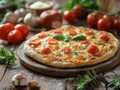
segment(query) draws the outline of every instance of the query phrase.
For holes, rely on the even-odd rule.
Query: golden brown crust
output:
[[[30,42],[35,39],[38,35],[38,34],[34,36],[25,42],[24,47],[24,51],[26,55],[31,57],[35,60],[46,65],[57,67],[66,68],[76,67],[85,66],[97,64],[104,61],[108,60],[112,57],[114,56],[118,49],[118,40],[110,33],[103,31],[94,31],[97,32],[110,34],[109,35],[110,40],[109,45],[112,44],[111,46],[113,46],[111,49],[109,46],[101,47],[105,49],[102,49],[105,50],[106,48],[107,52],[106,50],[105,53],[100,56],[95,56],[95,59],[91,54],[91,58],[90,56],[88,60],[88,58],[84,60],[79,60],[79,63],[75,63],[75,60],[71,60],[73,59],[71,58],[66,61],[62,60],[64,61],[60,60],[62,61],[56,60],[54,60],[54,56],[51,55],[51,58],[49,55],[49,58],[45,58],[43,57],[48,55],[43,55],[37,52],[36,51],[35,49],[30,46]],[[64,29],[63,28],[66,30],[70,27],[78,29],[81,28],[86,29],[83,27],[79,27],[79,28],[67,25],[60,28]],[[97,54],[98,55],[101,53],[102,53],[102,51]],[[87,53],[85,49],[84,51],[86,53]],[[47,31],[50,32],[52,31]],[[56,52],[59,53],[61,52]],[[52,60],[47,60],[50,59]],[[106,45],[108,45],[107,43]],[[59,56],[58,58],[60,58]],[[108,47],[110,48],[107,48]]]

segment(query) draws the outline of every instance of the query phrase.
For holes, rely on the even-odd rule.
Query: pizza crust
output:
[[[31,47],[30,46],[29,44],[31,41],[32,40],[35,38],[36,38],[37,35],[34,36],[30,39],[25,42],[24,47],[24,53],[28,56],[41,63],[46,65],[51,66],[63,68],[71,68],[76,67],[87,66],[97,64],[102,62],[105,61],[109,60],[110,58],[114,56],[118,49],[119,42],[118,39],[117,39],[110,33],[109,33],[112,39],[113,37],[114,41],[114,48],[113,48],[103,55],[95,59],[91,60],[90,61],[86,60],[83,62],[80,63],[82,64],[77,64],[69,62],[61,62],[63,63],[55,61],[53,61],[48,63],[47,64],[46,59],[42,58],[42,55],[37,53],[38,52],[34,51],[35,50]]]

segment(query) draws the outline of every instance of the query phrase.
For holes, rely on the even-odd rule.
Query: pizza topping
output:
[[[66,47],[61,50],[65,53],[63,54],[70,54],[71,52],[71,51],[70,47]]]
[[[91,45],[87,47],[87,52],[91,54],[94,54],[98,52],[99,50],[99,48],[98,47],[94,45]]]
[[[30,45],[33,47],[36,47],[41,44],[41,41],[33,41],[31,43],[30,41]]]
[[[69,29],[69,34],[73,36],[77,34],[78,33],[74,30],[76,29]]]
[[[60,29],[56,29],[58,30],[53,30],[54,34],[62,34],[62,30]]]
[[[64,41],[67,42],[69,42],[71,40],[71,36],[66,36]]]
[[[93,30],[89,29],[87,29],[86,31],[85,29],[85,34],[89,35],[94,34]]]
[[[43,38],[47,36],[45,32],[43,32],[38,35],[39,38]]]
[[[72,36],[72,40],[76,40],[74,41],[81,40],[86,40],[86,37],[83,35],[77,34],[79,35],[77,35],[73,37]]]
[[[41,53],[44,54],[48,54],[52,51],[51,50],[50,48],[45,48],[41,50]]]
[[[48,41],[48,44],[52,44],[53,45],[58,43],[56,39],[52,38],[51,37]]]
[[[57,34],[52,37],[55,38],[57,40],[64,40],[65,36],[64,38],[64,35],[60,34]]]
[[[100,38],[106,41],[110,40],[109,39],[107,34],[102,34],[101,33]]]
[[[79,40],[81,44],[88,44],[91,43],[87,40]]]

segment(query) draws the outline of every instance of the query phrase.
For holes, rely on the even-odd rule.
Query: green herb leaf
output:
[[[74,41],[81,40],[86,40],[86,37],[83,35],[77,34],[79,35],[75,35],[73,38],[72,36],[72,40],[76,40]]]
[[[79,75],[77,79],[77,84],[75,85],[76,89],[77,90],[85,90],[88,86],[92,86],[97,87],[98,86],[97,79],[97,75],[95,75],[89,71],[87,71],[87,72]]]
[[[11,51],[5,50],[4,48],[0,48],[0,64],[4,64],[7,65],[12,63],[16,61],[16,58],[13,52]]]
[[[71,36],[66,36],[64,41],[67,42],[69,42],[71,40]]]
[[[55,38],[57,40],[64,40],[65,39],[64,35],[60,34],[57,34],[52,37]]]
[[[111,87],[112,90],[120,90],[120,75],[108,83],[108,87]]]

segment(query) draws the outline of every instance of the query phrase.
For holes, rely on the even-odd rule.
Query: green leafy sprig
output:
[[[117,77],[109,82],[108,83],[108,87],[111,87],[112,90],[120,90],[120,75],[117,76]]]
[[[0,48],[0,64],[3,64],[8,65],[15,62],[17,60],[13,52],[11,51],[5,50],[4,48]]]
[[[75,86],[76,88],[76,90],[86,90],[86,88],[90,86],[91,87],[93,88],[98,86],[98,81],[97,80],[98,76],[94,73],[90,71],[88,71],[84,73],[79,75],[77,79],[77,82]]]

